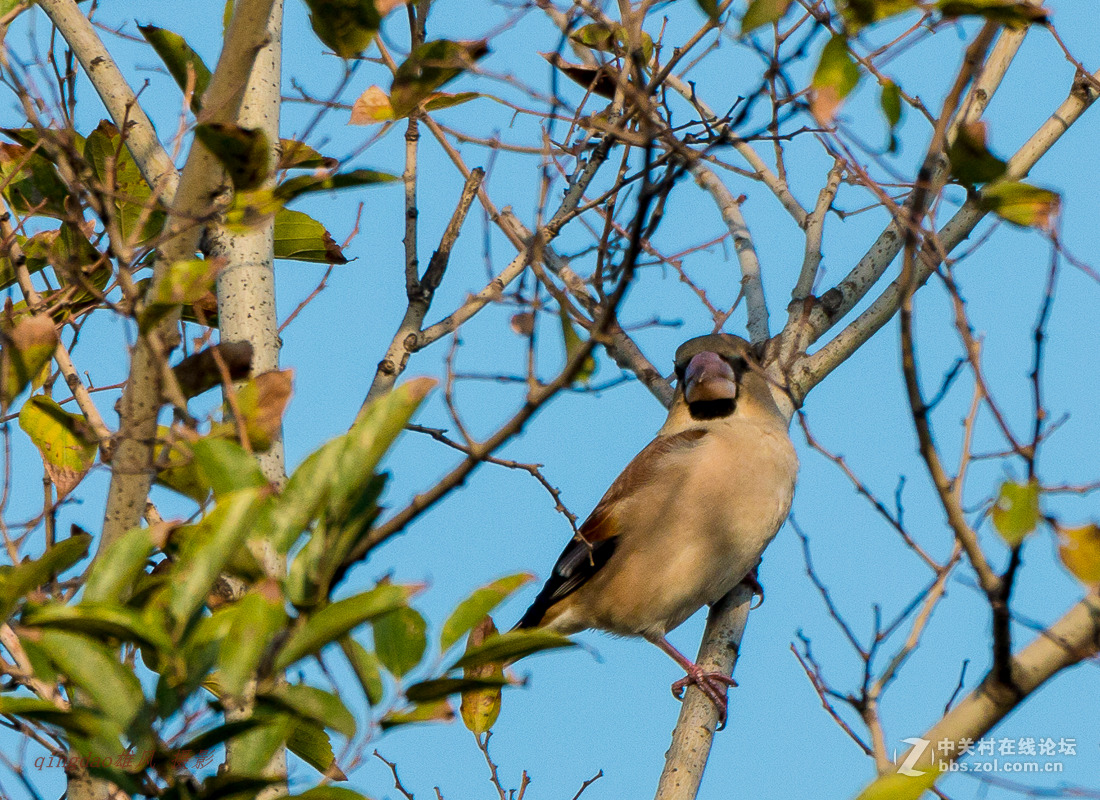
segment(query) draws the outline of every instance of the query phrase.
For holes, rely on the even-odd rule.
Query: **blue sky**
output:
[[[854,797],[874,768],[825,712],[789,647],[802,632],[837,689],[856,690],[861,668],[807,577],[799,540],[787,525],[765,555],[761,576],[768,598],[751,616],[731,696],[729,727],[717,736],[700,797]],[[671,660],[648,644],[586,632],[582,648],[539,656],[516,666],[529,684],[507,692],[491,746],[505,783],[517,787],[522,769],[531,775],[530,798],[568,798],[601,769],[586,798],[645,797],[655,786],[679,707],[667,688],[681,674]],[[357,201],[366,203],[360,232],[324,291],[284,333],[283,365],[296,371],[295,392],[285,422],[290,467],[351,422],[404,309],[401,190],[397,185],[309,200],[296,207],[325,222],[339,241],[352,229]],[[359,591],[384,575],[430,585],[417,604],[437,630],[451,608],[476,587],[502,575],[528,570],[544,580],[571,531],[543,489],[522,472],[484,465],[471,480],[354,571],[343,591]],[[933,555],[946,558],[952,543],[917,452],[898,364],[898,327],[891,323],[809,396],[805,408],[812,431],[881,496],[890,500],[902,475],[906,523]],[[890,620],[931,576],[834,467],[810,450],[796,425],[791,432],[803,464],[793,514],[810,539],[815,567],[858,635],[869,638],[875,603]],[[664,411],[636,381],[596,395],[565,393],[544,409],[501,455],[540,464],[570,509],[583,516],[663,421]],[[1031,332],[1045,280],[1050,246],[1039,234],[1003,226],[957,269],[973,325],[982,335],[991,386],[1019,431],[1028,430]],[[1050,325],[1045,390],[1051,418],[1070,417],[1044,449],[1039,476],[1049,484],[1095,481],[1099,429],[1094,400],[1100,390],[1095,313],[1100,287],[1073,266],[1063,265]],[[919,648],[882,702],[887,741],[900,749],[937,719],[955,687],[963,660],[970,659],[965,689],[974,688],[989,663],[988,611],[966,567],[957,570]],[[1100,789],[1100,724],[1095,705],[1096,665],[1090,663],[1061,674],[989,735],[996,739],[1076,739],[1077,755],[1063,757],[1060,775],[997,776],[1045,787],[1062,782]],[[398,730],[372,741],[418,797],[462,798],[493,791],[472,737],[459,723]],[[987,114],[992,150],[1007,158],[1066,95],[1074,72],[1046,32],[1034,30]],[[511,12],[491,4],[438,0],[429,19],[429,36],[462,39],[498,32],[483,67],[548,91],[550,70],[535,51],[555,49],[558,35],[536,12],[500,33]],[[1028,179],[1064,194],[1062,235],[1069,250],[1090,263],[1100,244],[1093,199],[1100,170],[1094,109],[1056,145]],[[620,315],[625,323],[677,319],[679,327],[648,327],[635,337],[650,359],[666,372],[679,342],[709,330],[709,317],[674,273],[648,268],[632,288]],[[802,233],[763,186],[723,172],[732,193],[748,195],[743,210],[760,256],[774,327],[778,326],[802,257]],[[1043,529],[1027,541],[1013,607],[1028,618],[1050,624],[1080,597],[1083,589],[1057,563],[1052,535]],[[156,24],[181,32],[212,66],[219,46],[221,3],[196,0],[186,6],[124,1],[101,8],[99,19],[110,25]],[[438,319],[485,283],[487,238],[494,272],[515,254],[474,208],[428,320]],[[522,372],[526,343],[508,330],[512,307],[490,307],[464,327],[456,364],[463,371]],[[937,109],[959,60],[963,36],[947,30],[901,55],[889,68],[904,89]],[[421,142],[421,264],[426,264],[461,190],[461,178],[427,134]],[[287,0],[285,88],[295,78],[313,94],[326,95],[343,69],[310,32],[303,3]],[[925,390],[931,394],[959,351],[946,292],[933,283],[919,294],[917,327]],[[409,432],[387,460],[393,476],[385,501],[396,508],[454,464],[452,451]],[[659,238],[670,253],[723,234],[723,223],[711,200],[686,180],[675,191]],[[149,80],[142,97],[163,136],[175,130],[180,96],[148,48],[106,36],[134,84]],[[725,109],[758,80],[759,60],[727,41],[691,75],[710,106]],[[826,221],[823,287],[845,274],[881,230],[886,216],[878,210]],[[540,171],[532,158],[503,154],[493,162],[487,186],[494,201],[532,225]],[[538,122],[481,99],[438,115],[448,125],[517,143],[538,144]],[[74,358],[99,386],[123,380],[127,365],[116,356],[126,327],[104,315],[86,327]],[[513,413],[522,395],[515,386],[463,381],[457,403],[474,435],[484,436]],[[718,302],[732,303],[740,279],[731,250],[716,247],[684,259],[689,272]],[[805,136],[787,147],[792,190],[804,206],[812,206],[829,164],[818,145]],[[1058,0],[1054,20],[1073,53],[1093,67],[1098,57],[1091,2]],[[12,519],[34,515],[41,496],[39,459],[21,435],[14,435]],[[287,262],[277,265],[280,320],[311,292],[324,271],[321,266]],[[324,120],[311,143],[330,156],[351,153],[376,130],[345,126],[347,113],[337,111]],[[938,439],[953,464],[971,388],[963,379],[936,412]],[[66,507],[60,521],[98,530],[108,475],[99,467],[82,486],[83,503]],[[868,143],[886,138],[873,86],[863,85],[842,114]],[[351,163],[400,173],[403,124]],[[1006,477],[1017,477],[999,459],[976,462],[966,500],[975,507]],[[927,144],[928,130],[910,110],[895,166],[911,175]],[[370,758],[349,784],[373,797],[396,797],[387,766]],[[1098,516],[1095,496],[1053,498],[1045,508],[1073,523]],[[693,3],[667,5],[667,41],[682,39],[702,20]],[[1019,796],[960,775],[940,784],[952,798]],[[442,375],[448,344],[441,342],[413,358],[407,375]],[[551,377],[562,362],[551,319],[540,341],[540,368]],[[347,91],[348,102],[372,83],[389,84],[382,67],[363,63]],[[672,635],[674,644],[694,654],[704,623],[700,613]],[[534,583],[497,613],[499,627],[510,627],[537,590]],[[303,130],[312,110],[290,102],[284,107],[283,136]],[[81,123],[90,130],[104,113],[83,81]],[[982,415],[975,450],[1002,449],[987,415]],[[556,245],[562,253],[578,252],[591,241],[580,229],[567,231]],[[866,192],[843,186],[836,206],[850,210],[870,204]],[[61,771],[30,773],[47,797],[64,787]],[[451,427],[436,397],[417,418],[424,424]],[[156,497],[165,516],[190,514],[188,505],[163,492]],[[461,79],[453,87],[508,94],[504,83]],[[1004,549],[986,524],[982,543],[996,564],[1004,564]],[[469,165],[489,164],[489,151],[462,144]],[[618,376],[618,368],[602,353],[597,382]],[[404,42],[400,19],[386,26],[390,42]],[[96,397],[110,424],[114,392]],[[8,32],[9,46],[23,48],[24,27]],[[814,55],[792,72],[804,86]],[[743,334],[744,315],[738,311],[726,329]],[[0,772],[3,788],[22,798],[9,775]],[[10,99],[3,119],[19,124]],[[16,753],[16,743],[4,733],[4,752]],[[1034,635],[1018,625],[1018,643]]]

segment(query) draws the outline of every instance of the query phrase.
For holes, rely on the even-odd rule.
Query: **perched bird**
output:
[[[755,567],[790,511],[798,465],[785,419],[773,400],[769,385],[747,341],[729,334],[715,334],[687,340],[675,353],[677,388],[666,422],[655,437],[619,475],[560,556],[549,579],[516,628],[542,627],[569,635],[591,627],[624,636],[642,636],[662,649],[688,672],[671,687],[678,698],[687,684],[697,684],[716,705],[723,723],[726,715],[726,687],[737,683],[720,673],[706,672],[674,648],[665,636],[703,606],[717,601],[743,580],[755,581]]]

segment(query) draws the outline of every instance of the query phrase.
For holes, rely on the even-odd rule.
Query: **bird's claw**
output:
[[[758,568],[754,568],[742,579],[741,583],[748,587],[752,591],[754,598],[759,598],[751,608],[754,609],[758,608],[763,604],[765,596],[764,589],[758,578]]]
[[[718,712],[718,725],[716,729],[720,730],[725,727],[728,704],[726,694],[728,687],[738,687],[737,682],[731,677],[719,672],[708,672],[697,668],[696,671],[689,671],[685,677],[675,682],[671,686],[672,693],[678,700],[682,700],[684,691],[688,685],[696,685],[716,707]]]

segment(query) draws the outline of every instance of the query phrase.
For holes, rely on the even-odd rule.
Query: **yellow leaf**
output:
[[[30,437],[41,453],[46,471],[56,487],[59,498],[69,493],[82,479],[94,462],[98,449],[98,440],[83,416],[68,413],[49,396],[39,395],[29,399],[19,414],[19,425]]]
[[[1074,528],[1058,528],[1060,541],[1059,554],[1062,561],[1069,571],[1083,583],[1091,585],[1100,585],[1100,526],[1094,523]]]
[[[1021,182],[1013,181],[1003,181],[988,185],[983,189],[980,200],[983,207],[1007,221],[1022,227],[1034,227],[1044,230],[1049,230],[1060,207],[1061,198],[1057,193]]]
[[[498,718],[501,706],[501,687],[496,687],[467,691],[462,694],[460,712],[464,725],[478,737],[489,730]],[[481,644],[488,638],[497,634],[497,630],[491,618],[487,614],[470,632],[467,643],[467,650]],[[500,663],[492,663],[463,669],[463,678],[503,678],[503,669]]]
[[[897,773],[884,775],[876,779],[858,796],[856,800],[918,800],[927,790],[931,789],[939,775],[939,770],[930,766],[923,774],[909,775]]]

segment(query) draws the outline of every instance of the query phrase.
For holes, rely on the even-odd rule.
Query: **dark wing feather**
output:
[[[575,591],[600,570],[612,556],[617,545],[619,530],[612,511],[620,502],[650,482],[656,471],[656,465],[662,457],[675,451],[695,446],[707,434],[705,429],[695,428],[674,435],[658,437],[637,455],[615,481],[580,528],[578,537],[571,539],[557,560],[551,575],[535,600],[517,624],[515,628],[533,628],[540,624],[549,608]]]
[[[590,545],[575,538],[569,542],[559,558],[550,577],[534,601],[517,624],[515,628],[533,628],[538,626],[550,607],[576,590],[605,564],[614,552],[617,542],[615,538],[601,540]]]

